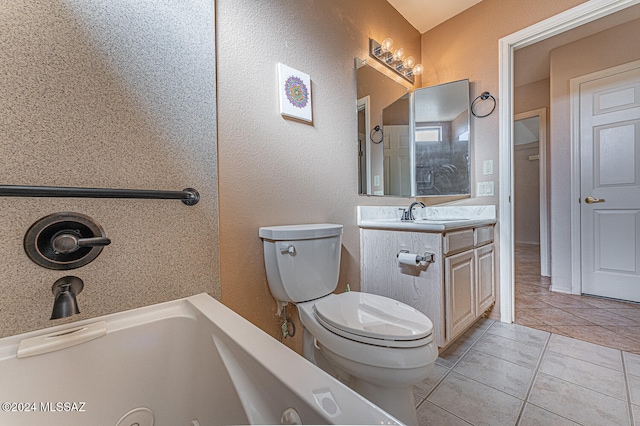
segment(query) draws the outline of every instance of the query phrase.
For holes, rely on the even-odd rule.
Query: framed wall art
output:
[[[278,84],[279,98],[280,114],[284,116],[308,122],[312,122],[311,83],[309,75],[282,64],[278,63]]]

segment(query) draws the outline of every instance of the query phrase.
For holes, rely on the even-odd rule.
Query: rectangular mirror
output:
[[[413,140],[412,187],[411,195],[415,197],[453,195],[470,195],[470,140],[469,107],[469,83],[467,79],[414,90],[412,129]]]
[[[412,91],[404,84],[388,76],[382,71],[356,58],[358,145],[358,170],[359,194],[379,196],[412,197],[454,195],[470,195],[469,120],[469,80],[462,80]]]

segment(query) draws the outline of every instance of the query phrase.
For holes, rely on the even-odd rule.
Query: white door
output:
[[[384,173],[385,195],[410,196],[411,192],[410,183],[410,148],[409,125],[384,125]]]
[[[640,302],[640,67],[580,83],[580,146],[581,182],[580,189],[582,293]]]

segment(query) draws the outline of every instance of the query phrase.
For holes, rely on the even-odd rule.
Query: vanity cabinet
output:
[[[401,301],[419,310],[429,317],[434,324],[435,339],[439,347],[446,347],[468,328],[495,303],[495,270],[493,236],[493,225],[442,232],[421,232],[373,229],[361,229],[361,271],[362,288],[364,292],[382,295]],[[433,253],[435,262],[416,266],[400,264],[395,256],[404,249],[416,254]]]

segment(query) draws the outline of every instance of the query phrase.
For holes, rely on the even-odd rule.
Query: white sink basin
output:
[[[358,206],[358,224],[361,228],[384,229],[407,231],[415,230],[421,232],[440,232],[477,226],[482,226],[496,223],[495,206],[433,206],[422,209],[415,209],[414,214],[418,217],[413,221],[403,221],[398,217],[403,207],[393,206]]]
[[[371,220],[372,222],[393,223],[420,224],[418,225],[441,224],[455,222],[465,221],[472,220],[469,218],[417,218],[412,221],[403,221],[399,218],[391,219],[385,218],[387,219],[375,219]]]
[[[435,217],[437,218],[417,218],[416,217],[415,222],[447,222],[458,221],[471,220],[471,218],[439,218]]]

